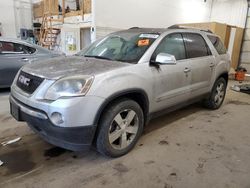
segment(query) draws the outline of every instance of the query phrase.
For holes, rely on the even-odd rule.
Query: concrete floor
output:
[[[8,91],[1,90],[0,95],[0,142],[22,136],[22,140],[14,144],[7,146],[0,146],[0,159],[5,163],[0,168],[0,187],[54,187],[58,187],[62,188],[71,187],[107,187],[111,188],[120,187],[157,187],[161,188],[180,187],[200,188],[205,187],[209,188],[250,187],[250,96],[246,94],[234,92],[229,90],[222,108],[216,111],[210,111],[201,107],[199,104],[192,105],[184,109],[177,111],[154,120],[147,126],[142,137],[132,152],[125,156],[117,159],[111,159],[105,158],[94,151],[80,153],[76,153],[57,148],[46,143],[30,131],[24,123],[18,123],[9,116]]]

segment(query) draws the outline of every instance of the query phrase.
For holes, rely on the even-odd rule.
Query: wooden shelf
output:
[[[56,16],[59,16],[59,12],[58,7],[59,3],[58,0],[44,0],[38,3],[34,4],[33,5],[33,14],[34,18],[42,18],[44,14]],[[82,0],[82,2],[80,6],[81,10],[71,10],[70,12],[66,13],[65,12],[66,7],[65,6],[65,0],[62,0],[62,11],[61,13],[63,17],[80,16],[78,15],[90,14],[91,12],[91,0]]]
[[[65,12],[65,17],[69,17],[76,16],[83,15],[83,11],[81,10],[77,11],[73,11],[66,13]]]

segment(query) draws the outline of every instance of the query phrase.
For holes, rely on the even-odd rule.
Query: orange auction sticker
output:
[[[138,41],[138,45],[139,47],[142,46],[148,46],[150,42],[150,40],[148,39],[142,39]]]

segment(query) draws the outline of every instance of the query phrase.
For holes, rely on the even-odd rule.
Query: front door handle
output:
[[[184,74],[185,73],[191,72],[191,69],[189,68],[185,68],[184,70]]]
[[[21,60],[26,62],[30,60],[27,58],[22,58]]]
[[[215,63],[210,63],[210,65],[209,65],[211,68],[215,66]]]

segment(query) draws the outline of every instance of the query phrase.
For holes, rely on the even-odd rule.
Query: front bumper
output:
[[[52,119],[53,113],[60,113],[64,121],[59,124],[55,124],[56,126],[68,128],[87,126],[96,124],[95,119],[97,114],[105,99],[100,97],[92,96],[77,97],[73,97],[61,98],[55,101],[44,100],[43,97],[47,89],[51,83],[46,81],[42,83],[36,91],[31,95],[26,94],[14,84],[12,85],[11,90],[11,97],[21,102],[25,105],[33,109],[38,112],[42,111],[51,122],[56,123]],[[32,115],[34,114],[29,114]]]
[[[16,99],[11,96],[10,97],[11,114],[19,121],[26,121],[30,128],[48,142],[54,145],[67,149],[75,151],[79,151],[84,150],[89,148],[92,144],[96,129],[95,125],[75,127],[60,127],[53,125],[53,124],[47,116],[46,118],[46,113],[28,106],[22,103]]]

